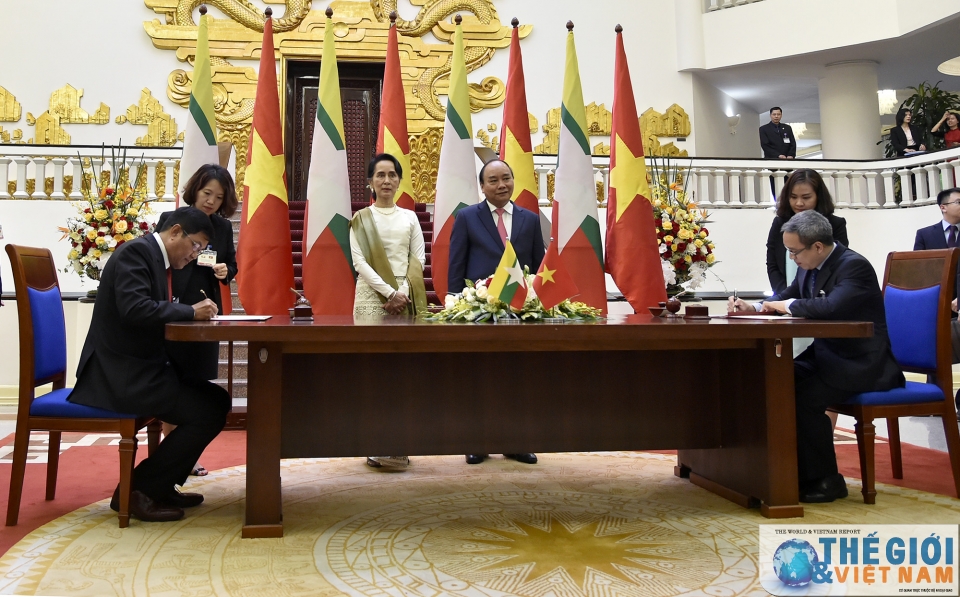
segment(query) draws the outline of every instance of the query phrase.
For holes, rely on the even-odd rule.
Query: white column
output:
[[[677,70],[705,69],[705,59],[703,21],[703,0],[674,0],[676,30]],[[709,10],[717,10],[716,2],[713,2]]]
[[[728,204],[732,206],[742,207],[743,203],[740,196],[741,192],[741,171],[735,169],[730,171],[729,186],[729,199]]]
[[[81,191],[83,178],[82,158],[79,157],[75,158],[71,158],[70,161],[72,169],[73,177],[72,189],[69,195],[69,200],[79,200],[83,199],[83,195]]]
[[[927,189],[927,183],[926,172],[922,166],[918,166],[911,169],[916,186],[916,200],[924,204],[929,203],[930,195]]]
[[[881,174],[883,181],[884,198],[883,207],[886,208],[896,208],[897,206],[895,198],[895,190],[893,178],[894,174],[893,170],[884,170]]]
[[[66,198],[63,192],[63,185],[64,165],[66,164],[67,160],[63,158],[55,158],[51,160],[54,165],[53,190],[50,196],[51,199],[57,200],[61,200]]]
[[[727,173],[726,170],[717,168],[714,172],[715,194],[713,202],[714,205],[725,205],[728,203],[727,182],[726,177]]]
[[[858,208],[863,208],[866,204],[864,200],[863,183],[864,179],[863,172],[859,171],[852,171],[850,174],[851,181],[852,195],[851,207]]]
[[[45,168],[47,161],[46,157],[36,156],[33,160],[35,168],[35,190],[31,197],[33,199],[47,199],[48,197],[45,191]]]
[[[847,208],[851,207],[850,198],[850,186],[846,171],[837,171],[835,176],[836,182],[836,187],[837,191],[835,196],[836,206],[839,208]]]
[[[26,178],[27,164],[31,161],[30,158],[24,157],[17,157],[12,159],[16,164],[17,171],[16,174],[16,188],[12,198],[17,199],[29,199],[30,197],[26,192]]]
[[[761,207],[769,207],[775,205],[775,201],[771,195],[769,189],[769,179],[773,172],[767,169],[762,169],[760,173],[760,191],[762,199],[760,203]]]
[[[745,172],[744,190],[745,188],[745,204],[749,207],[758,207],[759,205],[756,195],[756,171],[748,168]]]
[[[834,171],[825,170],[821,172],[821,176],[824,183],[825,187],[833,199],[835,205],[837,205],[838,197],[836,185],[836,181],[834,178]]]
[[[878,173],[875,171],[868,171],[864,174],[866,175],[867,193],[867,208],[879,208],[877,185],[877,179]]]
[[[711,170],[708,168],[701,168],[699,173],[698,180],[700,184],[699,188],[700,194],[699,192],[698,204],[701,206],[711,206],[710,195]]]
[[[876,144],[878,132],[881,126],[877,102],[878,83],[877,78],[877,63],[872,61],[851,61],[826,65],[826,74],[819,82],[819,100],[823,159],[880,159],[882,155],[880,147]]]
[[[8,166],[11,160],[8,158],[0,156],[0,199],[10,199],[11,197],[8,191],[8,187],[9,171]]]
[[[176,199],[174,185],[174,169],[176,165],[176,160],[163,160],[166,169],[165,172],[165,186],[163,198],[160,198],[164,201],[175,201]]]
[[[939,175],[941,188],[943,190],[955,187],[953,175],[953,167],[951,163],[947,162],[941,162],[936,165],[940,171]]]
[[[912,186],[910,182],[911,178],[910,171],[906,169],[902,169],[895,172],[899,177],[901,188],[901,206],[906,207],[912,205],[914,201]]]
[[[146,161],[146,197],[149,202],[157,199],[156,190],[156,172],[158,160],[151,159]]]
[[[940,185],[939,169],[936,164],[928,164],[923,168],[927,171],[928,187],[930,196],[935,198],[941,189],[939,185]]]
[[[774,175],[775,183],[775,193],[778,198],[785,184],[786,173],[782,170],[777,170]]]

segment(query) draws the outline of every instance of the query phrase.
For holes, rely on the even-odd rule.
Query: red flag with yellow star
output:
[[[579,294],[579,290],[567,267],[560,256],[557,241],[551,241],[533,283],[534,291],[544,307],[550,309],[567,299],[572,298]],[[558,234],[558,228],[557,223],[559,219],[558,213],[559,205],[555,202],[553,207],[552,226],[552,235],[555,240]]]
[[[615,283],[636,312],[645,312],[647,308],[666,300],[666,295],[646,168],[635,100],[622,38],[622,29],[618,24],[617,29],[614,97],[612,115],[610,179],[608,200],[605,266]]]
[[[242,214],[237,251],[238,275],[238,295],[246,313],[260,315],[286,315],[296,298],[290,290],[294,285],[294,277],[288,203],[273,36],[272,18],[267,17],[265,25],[253,119],[244,180]]]
[[[517,205],[540,216],[542,233],[545,237],[545,245],[549,242],[549,223],[540,211],[537,193],[537,183],[529,125],[529,120],[525,89],[525,80],[519,40],[519,20],[513,19],[513,29],[511,42],[507,84],[503,112],[503,121],[501,130],[500,159],[509,164],[513,171],[515,180],[514,192],[511,198]]]
[[[387,47],[376,153],[387,153],[393,155],[400,162],[403,174],[395,196],[395,202],[397,206],[411,210],[415,208],[414,192],[412,184],[412,170],[410,164],[410,147],[407,127],[406,104],[401,72],[396,24],[392,21],[388,34],[388,43]]]

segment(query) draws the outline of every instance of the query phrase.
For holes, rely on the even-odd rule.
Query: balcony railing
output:
[[[673,164],[689,168],[688,190],[699,205],[711,208],[762,208],[772,206],[790,171],[802,167],[816,169],[822,176],[838,207],[872,209],[906,208],[934,203],[940,190],[956,187],[960,176],[960,148],[896,159],[869,161],[794,160],[790,161],[750,159],[702,158],[672,158]],[[113,165],[110,156],[101,164],[101,146],[64,146],[0,145],[0,199],[80,200],[81,160],[89,160],[96,168],[109,170]],[[150,200],[172,201],[174,197],[174,172],[181,154],[181,148],[132,148],[127,148],[126,161],[119,167],[136,168],[142,157],[146,171],[146,195]],[[535,159],[541,205],[549,205],[553,195],[553,178],[557,156],[538,155]],[[609,184],[609,158],[598,156],[593,159],[597,184],[598,201],[603,204]]]
[[[146,197],[150,200],[174,200],[174,171],[182,153],[182,148],[154,148],[126,147],[125,160],[113,159],[110,154],[110,148],[106,148],[106,157],[102,146],[57,146],[12,144],[0,146],[0,199],[33,199],[74,200],[82,199],[81,184],[84,161],[88,164],[87,171],[92,167],[98,172],[111,170],[114,166],[127,169],[132,178],[142,159],[146,172]]]
[[[686,186],[696,202],[703,208],[759,208],[772,207],[790,171],[799,168],[810,168],[819,171],[838,208],[861,208],[865,209],[906,208],[934,203],[940,190],[957,187],[960,180],[960,148],[909,157],[871,161],[792,160],[788,161],[752,159],[696,158],[671,158],[672,164],[690,168]],[[553,177],[556,165],[556,156],[535,156],[541,205],[548,205],[552,199]],[[605,191],[609,186],[609,158],[595,156],[594,165],[598,188],[598,200],[602,200]],[[648,158],[648,169],[653,169]]]
[[[752,3],[761,1],[763,0],[704,0],[704,12],[711,12],[723,9],[733,8]]]

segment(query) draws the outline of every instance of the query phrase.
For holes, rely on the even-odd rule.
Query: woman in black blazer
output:
[[[238,272],[232,225],[228,218],[236,212],[238,204],[234,182],[228,170],[216,164],[208,164],[201,167],[190,179],[184,189],[183,201],[203,211],[210,217],[215,235],[206,249],[216,251],[216,264],[212,266],[200,265],[195,259],[182,269],[172,271],[173,294],[181,303],[194,304],[208,297],[215,302],[219,313],[223,311],[222,285],[228,285]],[[212,380],[218,378],[219,356],[219,342],[170,342],[168,346],[169,355],[181,378],[187,380]],[[206,470],[198,463],[192,474],[206,475]],[[170,433],[175,426],[164,423],[164,436]],[[158,220],[158,229],[168,216],[165,212]],[[231,300],[228,291],[225,300]]]
[[[890,130],[890,134],[891,144],[899,158],[912,153],[926,151],[926,146],[922,143],[923,137],[923,131],[918,127],[911,124],[912,119],[912,115],[911,111],[905,108],[901,108],[896,115],[896,126]],[[910,137],[908,140],[908,131]]]
[[[848,246],[846,223],[845,219],[834,215],[834,202],[820,175],[812,169],[801,169],[791,172],[779,196],[777,204],[777,215],[773,221],[768,235],[766,264],[771,288],[776,295],[786,289],[793,280],[787,280],[786,264],[787,254],[782,239],[781,229],[784,223],[797,213],[813,209],[825,216],[830,222],[833,228],[833,237],[835,241]]]

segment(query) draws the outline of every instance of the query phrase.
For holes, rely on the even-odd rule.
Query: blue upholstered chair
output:
[[[904,371],[924,374],[936,383],[907,382],[905,388],[859,394],[849,401],[829,409],[856,418],[856,433],[859,451],[864,503],[875,504],[874,440],[875,436],[874,418],[886,418],[894,479],[903,479],[903,472],[898,417],[933,415],[942,417],[954,482],[960,496],[960,433],[957,422],[952,381],[951,308],[959,249],[937,250],[889,253],[884,278],[884,301],[888,331],[894,356]]]
[[[15,285],[20,333],[20,356],[19,399],[6,525],[17,525],[30,433],[35,430],[49,432],[46,484],[46,500],[52,500],[55,496],[61,433],[65,431],[99,433],[116,433],[120,435],[120,502],[119,527],[128,527],[131,481],[137,446],[136,434],[141,428],[148,427],[148,451],[152,453],[159,440],[160,423],[152,418],[127,415],[71,403],[66,399],[72,390],[65,388],[67,359],[65,321],[55,265],[50,250],[10,245],[5,248],[11,262]],[[35,396],[35,388],[50,383],[53,388],[51,392],[40,396]]]

